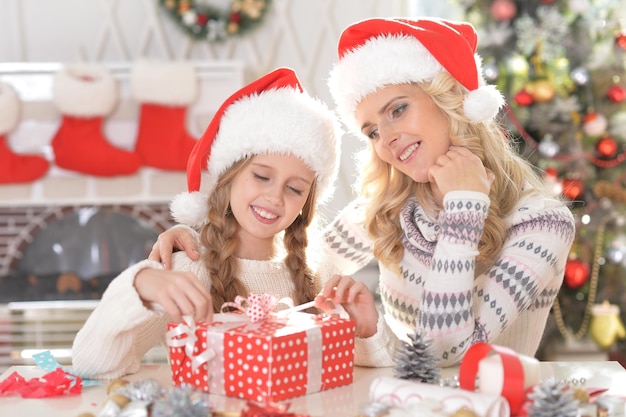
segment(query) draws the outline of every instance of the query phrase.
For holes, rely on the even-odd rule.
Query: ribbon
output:
[[[491,353],[495,353],[500,356],[502,363],[503,378],[504,382],[501,394],[509,403],[511,411],[511,415],[516,415],[522,408],[526,400],[524,369],[520,358],[516,352],[506,347],[480,342],[471,346],[467,351],[461,364],[459,370],[459,378],[460,388],[472,391],[476,389],[476,375],[478,374],[479,364],[481,360]],[[484,384],[488,381],[482,381]]]
[[[246,314],[252,323],[263,321],[271,317],[276,306],[282,303],[287,305],[288,307],[293,308],[294,306],[293,300],[289,297],[280,298],[276,295],[271,293],[265,293],[260,295],[256,294],[249,294],[247,298],[238,295],[233,302],[227,302],[222,305],[221,312],[224,312],[224,308],[231,307]]]
[[[184,321],[169,330],[166,334],[166,339],[169,346],[174,347],[184,347],[186,355],[191,359],[192,370],[194,371],[198,369],[202,364],[206,363],[215,357],[215,352],[207,347],[204,351],[194,354],[195,345],[198,339],[196,333],[196,326],[193,318],[189,316],[185,316]]]

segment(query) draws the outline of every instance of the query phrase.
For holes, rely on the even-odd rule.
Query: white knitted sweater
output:
[[[487,194],[456,190],[445,195],[443,208],[437,219],[430,219],[414,199],[407,201],[401,212],[402,242],[405,249],[399,275],[380,265],[380,291],[385,320],[379,317],[377,333],[368,339],[356,339],[355,363],[368,366],[394,366],[393,356],[401,339],[407,340],[407,334],[418,331],[431,341],[442,366],[451,366],[460,362],[469,346],[479,341],[507,346],[522,354],[533,356],[538,348],[552,304],[562,284],[565,264],[575,235],[575,223],[571,212],[562,202],[536,195],[529,195],[521,200],[506,221],[507,227],[503,249],[493,265],[481,268],[475,263],[489,205]],[[327,231],[327,242],[333,253],[333,263],[344,274],[352,274],[373,260],[372,243],[358,219],[363,217],[360,205],[355,201],[342,211]]]

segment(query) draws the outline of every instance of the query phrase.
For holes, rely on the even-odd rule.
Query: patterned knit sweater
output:
[[[402,243],[405,249],[399,275],[380,265],[379,287],[384,313],[379,316],[377,333],[368,339],[357,339],[355,363],[367,366],[393,366],[393,355],[401,340],[407,340],[407,334],[420,330],[433,341],[433,346],[440,357],[440,366],[451,366],[459,363],[468,347],[479,340],[507,346],[522,354],[533,356],[538,348],[551,307],[562,283],[564,268],[575,233],[575,224],[570,210],[561,202],[543,197],[529,196],[522,199],[507,220],[507,237],[498,259],[489,267],[478,268],[475,260],[489,205],[488,196],[478,192],[457,191],[446,194],[443,209],[436,220],[429,218],[415,200],[408,201],[401,211]],[[338,215],[327,232],[327,240],[333,252],[333,261],[343,274],[352,274],[373,260],[371,241],[358,221],[363,211],[355,200]]]
[[[76,336],[72,347],[73,363],[73,371],[79,376],[96,379],[115,379],[139,370],[141,359],[152,348],[160,343],[165,343],[166,326],[170,320],[169,316],[146,306],[140,298],[134,286],[134,279],[138,272],[145,268],[163,269],[162,265],[153,261],[145,260],[128,268],[112,281],[104,293],[100,302]],[[239,259],[240,278],[250,293],[260,294],[270,292],[282,297],[294,297],[296,290],[288,270],[282,261],[260,261]],[[206,287],[210,289],[211,281],[202,260],[196,261],[190,260],[183,251],[173,255],[173,270],[193,272]],[[330,272],[321,270],[320,280],[328,279]]]

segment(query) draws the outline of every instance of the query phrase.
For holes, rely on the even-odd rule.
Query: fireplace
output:
[[[52,164],[44,177],[31,183],[0,185],[0,372],[14,364],[33,364],[32,353],[49,349],[61,364],[71,364],[71,344],[76,333],[96,305],[107,285],[124,268],[146,257],[158,234],[172,225],[168,204],[172,197],[186,189],[185,173],[142,167],[137,174],[112,177],[95,177],[64,170],[54,165],[50,143],[61,122],[60,114],[53,102],[53,76],[62,64],[58,63],[0,63],[0,81],[11,85],[19,95],[21,103],[21,120],[16,130],[7,134],[7,144],[17,153],[37,153],[46,156]],[[195,63],[198,80],[198,99],[186,112],[187,133],[197,138],[201,135],[214,113],[228,96],[244,84],[244,65],[239,61],[204,62]],[[103,123],[103,134],[113,145],[126,150],[133,150],[138,130],[139,104],[133,101],[130,91],[130,76],[133,63],[106,63],[118,83],[119,101],[114,111]],[[164,348],[158,347],[143,358],[148,362],[162,362],[166,357]]]
[[[0,303],[33,301],[72,300],[99,299],[111,280],[123,270],[146,257],[160,232],[171,226],[173,222],[169,215],[167,204],[142,204],[136,206],[122,205],[30,207],[0,208],[0,230],[4,230],[3,238],[0,242],[0,253],[4,253],[0,267]]]
[[[174,224],[169,214],[168,204],[116,205],[93,205],[22,207],[0,208],[1,252],[0,277],[0,373],[8,366],[19,364],[32,364],[32,354],[49,349],[61,364],[71,364],[71,344],[75,335],[95,306],[111,280],[127,267],[146,257],[159,233]],[[143,362],[162,362],[166,360],[166,352],[163,347],[155,347],[146,356]]]

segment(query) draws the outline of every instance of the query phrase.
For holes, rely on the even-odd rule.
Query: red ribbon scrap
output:
[[[7,396],[14,395],[18,395],[24,398],[40,398],[57,396],[75,394],[80,394],[82,390],[82,379],[65,371],[62,368],[58,368],[53,371],[49,372],[42,376],[33,378],[27,380],[16,372],[11,373],[6,379],[0,382],[0,395]]]

